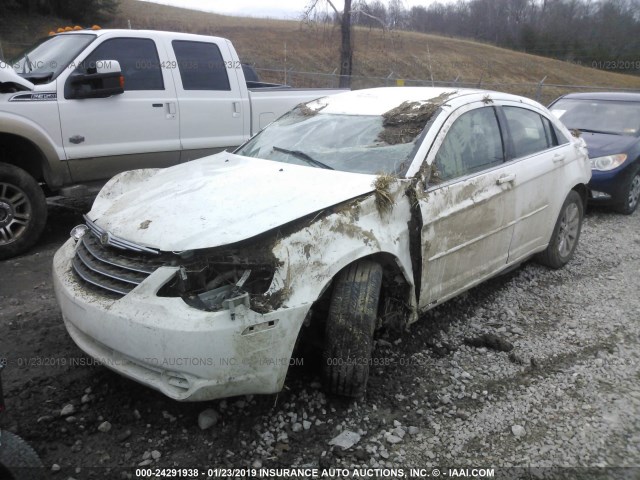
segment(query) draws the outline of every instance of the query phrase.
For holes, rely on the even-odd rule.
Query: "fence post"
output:
[[[547,77],[546,75],[538,84],[536,94],[535,100],[538,102],[540,102],[541,98],[543,85]]]
[[[386,86],[389,86],[391,78],[391,77],[396,74],[392,71],[390,71],[390,73],[386,78]]]
[[[460,75],[456,75],[458,76],[453,80],[452,85],[454,87],[456,86],[460,77]]]

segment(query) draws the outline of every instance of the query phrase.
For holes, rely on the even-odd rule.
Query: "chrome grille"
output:
[[[158,268],[166,263],[157,256],[133,251],[120,250],[118,247],[114,248],[108,245],[103,245],[91,229],[81,239],[72,262],[74,272],[80,279],[94,287],[118,296],[126,295]]]

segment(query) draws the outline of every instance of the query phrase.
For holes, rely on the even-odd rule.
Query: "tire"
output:
[[[323,355],[323,374],[326,390],[330,393],[343,396],[359,398],[365,394],[373,345],[373,336],[376,324],[383,273],[382,267],[377,263],[366,260],[349,265],[337,278],[332,294],[326,326],[325,345]]]
[[[538,262],[551,268],[556,269],[563,267],[573,256],[579,240],[584,213],[584,208],[581,196],[575,191],[571,191],[565,200],[554,228],[550,243],[544,251],[539,254],[536,258]]]
[[[40,237],[46,223],[47,215],[47,208],[46,201],[43,191],[33,177],[23,170],[14,166],[6,164],[0,164],[0,260],[15,256],[29,249]]]
[[[621,195],[621,197],[615,207],[616,211],[623,214],[628,215],[632,214],[637,208],[640,201],[640,166],[638,166],[632,173],[627,180]]]
[[[37,480],[43,478],[43,466],[35,451],[23,440],[19,437],[7,431],[2,431],[0,434],[0,478],[11,480]]]

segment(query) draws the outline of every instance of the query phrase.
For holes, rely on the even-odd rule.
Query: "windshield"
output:
[[[324,168],[357,173],[374,174],[385,173],[403,175],[408,168],[415,149],[415,139],[420,132],[416,132],[412,135],[399,135],[383,125],[383,116],[368,116],[337,114],[329,114],[301,105],[278,119],[234,152],[240,155],[320,168]]]
[[[71,34],[48,37],[41,40],[10,61],[9,63],[18,74],[34,83],[50,81],[58,76],[76,57],[90,43],[97,37],[93,34]]]
[[[632,102],[601,100],[575,99],[562,99],[551,106],[551,110],[567,127],[588,132],[632,136],[640,136],[640,102]]]

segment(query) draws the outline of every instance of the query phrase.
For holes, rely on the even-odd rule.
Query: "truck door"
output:
[[[204,37],[196,40],[173,40],[167,50],[175,55],[175,64],[177,68],[172,69],[176,85],[181,114],[180,119],[180,134],[182,150],[181,162],[198,158],[240,145],[246,138],[250,116],[249,102],[246,86],[240,84],[238,71],[242,68],[239,60],[232,55],[225,41],[208,40]]]
[[[77,182],[105,179],[125,170],[150,167],[163,167],[178,163],[180,154],[179,129],[179,114],[174,84],[170,70],[164,69],[156,41],[150,38],[137,36],[133,31],[130,37],[107,38],[76,65],[72,73],[64,80],[59,82],[58,96],[63,142],[73,180]],[[106,98],[89,98],[85,99],[69,98],[70,86],[73,72],[88,73],[98,62],[114,60],[119,62],[125,80],[124,93]]]

